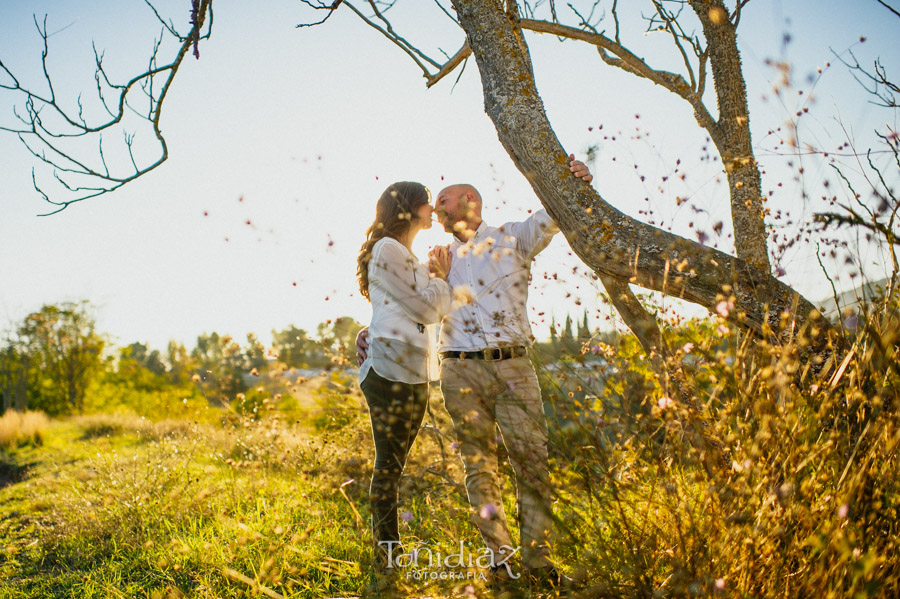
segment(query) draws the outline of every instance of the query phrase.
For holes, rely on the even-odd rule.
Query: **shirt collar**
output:
[[[474,235],[469,241],[473,242],[483,235],[488,226],[483,219],[480,224],[476,230]],[[453,236],[453,241],[450,245],[451,247],[456,248],[468,242],[463,242],[459,240],[456,236]]]

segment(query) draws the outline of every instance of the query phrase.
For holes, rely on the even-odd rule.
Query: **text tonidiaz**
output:
[[[520,547],[502,546],[496,552],[486,547],[479,555],[473,555],[472,551],[467,551],[463,541],[459,541],[459,551],[445,554],[423,544],[406,553],[395,553],[400,541],[381,541],[377,544],[387,550],[388,568],[408,569],[407,578],[422,579],[453,579],[486,578],[484,572],[455,572],[454,570],[477,568],[484,570],[490,568],[495,571],[501,568],[505,569],[510,578],[517,579],[522,575],[513,572],[510,560],[520,551]],[[443,567],[444,571],[439,571],[435,569]]]

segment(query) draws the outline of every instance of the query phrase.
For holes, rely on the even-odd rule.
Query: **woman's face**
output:
[[[433,207],[428,203],[423,204],[416,210],[415,215],[419,223],[420,229],[430,229],[432,225],[432,221]]]

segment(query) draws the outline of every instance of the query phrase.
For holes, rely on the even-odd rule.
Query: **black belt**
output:
[[[447,351],[439,353],[442,359],[452,358],[461,359],[479,359],[487,361],[496,361],[514,358],[523,357],[527,355],[527,348],[523,346],[514,346],[512,347],[488,348],[489,349],[474,351]]]

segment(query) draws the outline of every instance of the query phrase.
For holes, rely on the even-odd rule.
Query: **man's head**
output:
[[[435,215],[446,231],[465,241],[472,237],[475,231],[481,223],[482,199],[478,191],[471,184],[456,184],[444,188],[437,196],[435,202]]]

